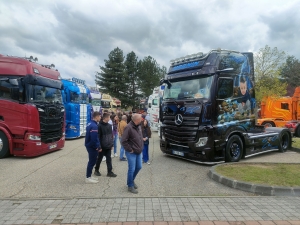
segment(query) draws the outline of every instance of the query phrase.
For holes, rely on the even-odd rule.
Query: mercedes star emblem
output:
[[[183,121],[183,116],[181,114],[177,114],[175,117],[175,124],[177,125],[181,125]]]

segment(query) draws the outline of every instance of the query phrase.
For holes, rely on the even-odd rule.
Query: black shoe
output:
[[[120,158],[120,161],[127,161],[127,160],[124,156],[121,160]]]
[[[128,187],[128,191],[135,194],[138,194],[138,191],[133,187]]]
[[[101,173],[97,170],[95,170],[94,175],[99,176],[101,176]]]
[[[138,187],[134,181],[134,189],[138,189]]]
[[[117,177],[117,175],[112,172],[109,172],[107,175],[107,177]]]

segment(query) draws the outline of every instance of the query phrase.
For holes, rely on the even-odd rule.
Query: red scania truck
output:
[[[54,65],[49,66],[36,63],[37,59],[32,57],[28,58],[24,58],[0,55],[0,159],[10,155],[29,157],[36,156],[60,149],[64,147],[65,140],[64,125],[64,110],[61,93],[62,85],[59,72],[53,69]]]

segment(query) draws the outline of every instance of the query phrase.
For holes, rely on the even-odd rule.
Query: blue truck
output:
[[[65,123],[66,125],[65,134],[66,132],[66,139],[72,139],[80,137],[85,136],[86,132],[86,125],[91,121],[92,107],[90,103],[90,92],[89,88],[85,85],[85,81],[77,78],[70,79],[62,79],[64,87],[62,91],[63,100],[66,113]]]

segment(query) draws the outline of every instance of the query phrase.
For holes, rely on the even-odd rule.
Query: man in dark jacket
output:
[[[142,120],[142,118],[140,114],[135,114],[132,116],[132,120],[125,128],[122,137],[122,144],[124,148],[128,163],[128,168],[127,181],[128,191],[136,194],[139,192],[136,190],[138,187],[134,181],[138,173],[142,167],[142,152],[144,144],[143,141],[143,137],[140,125]]]
[[[101,144],[99,153],[95,168],[95,170],[94,174],[101,177],[101,173],[99,171],[100,166],[103,156],[107,157],[106,158],[107,170],[107,176],[110,177],[116,177],[117,175],[112,172],[112,170],[111,149],[113,148],[113,140],[112,125],[109,124],[110,116],[108,113],[103,113],[103,117],[98,126],[98,133]]]
[[[93,115],[93,120],[88,124],[86,128],[85,145],[88,152],[89,158],[88,165],[87,163],[86,179],[86,183],[98,183],[98,179],[91,176],[92,175],[92,171],[97,159],[98,153],[100,150],[100,144],[98,134],[98,127],[97,123],[101,120],[101,116],[99,112],[94,112]]]

